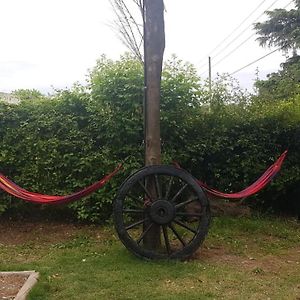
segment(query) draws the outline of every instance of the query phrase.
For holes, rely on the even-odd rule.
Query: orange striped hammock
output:
[[[0,188],[6,192],[16,197],[24,200],[30,202],[44,204],[62,204],[72,202],[80,199],[89,195],[95,191],[102,188],[121,168],[123,166],[119,165],[115,170],[98,181],[91,185],[77,192],[73,193],[69,195],[62,196],[54,195],[47,195],[28,191],[22,188],[6,177],[0,173]]]

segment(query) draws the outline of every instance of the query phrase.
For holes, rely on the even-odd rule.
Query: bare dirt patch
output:
[[[276,274],[283,268],[291,268],[292,266],[300,269],[300,247],[285,249],[287,250],[282,251],[281,255],[268,255],[264,256],[240,255],[233,254],[227,249],[223,247],[217,247],[211,248],[203,247],[195,253],[192,259],[196,259],[206,263],[230,265],[230,266],[248,271],[252,271],[263,272],[265,271]]]
[[[0,245],[20,245],[26,243],[48,244],[55,243],[63,242],[68,240],[76,235],[81,234],[88,234],[91,236],[96,236],[102,233],[97,226],[92,226],[75,224],[58,222],[46,222],[16,221],[5,220],[3,221],[0,220]]]
[[[28,274],[24,275],[25,274],[17,274],[1,275],[0,273],[0,299],[3,300],[9,300],[14,299],[17,294],[28,278],[29,276]]]

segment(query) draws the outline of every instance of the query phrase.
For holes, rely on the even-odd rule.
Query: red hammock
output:
[[[268,168],[259,179],[258,179],[248,187],[243,190],[239,192],[233,193],[224,193],[216,190],[207,186],[206,184],[199,180],[197,180],[197,183],[209,194],[219,198],[232,199],[239,199],[248,197],[256,193],[265,187],[274,177],[279,171],[287,154],[287,150],[280,155],[280,156],[277,161]]]
[[[20,187],[0,173],[0,188],[6,192],[18,198],[31,202],[43,204],[57,204],[68,203],[82,198],[101,188],[120,170],[122,166],[120,164],[113,172],[105,176],[100,180],[82,190],[69,195],[64,196],[48,195],[41,194],[28,191]]]

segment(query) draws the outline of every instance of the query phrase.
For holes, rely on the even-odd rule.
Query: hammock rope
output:
[[[113,177],[117,174],[122,167],[121,163],[120,165],[115,168],[116,169],[98,181],[83,189],[77,192],[73,193],[69,195],[62,196],[54,195],[49,195],[31,192],[22,188],[12,181],[0,173],[0,188],[6,192],[20,199],[30,202],[44,204],[63,204],[75,201],[87,196],[99,189],[100,189]]]
[[[254,182],[249,186],[241,191],[233,193],[224,193],[212,188],[208,186],[200,180],[196,180],[200,187],[201,187],[209,194],[218,198],[231,199],[240,199],[248,197],[255,194],[264,188],[267,184],[271,182],[272,180],[280,170],[283,163],[287,154],[287,150],[286,149],[280,156],[262,175],[261,177],[260,177]]]

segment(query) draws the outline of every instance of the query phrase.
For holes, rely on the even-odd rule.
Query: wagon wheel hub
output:
[[[151,205],[149,213],[151,220],[155,223],[160,225],[164,225],[170,223],[175,217],[175,205],[172,203],[166,200],[157,200]]]

